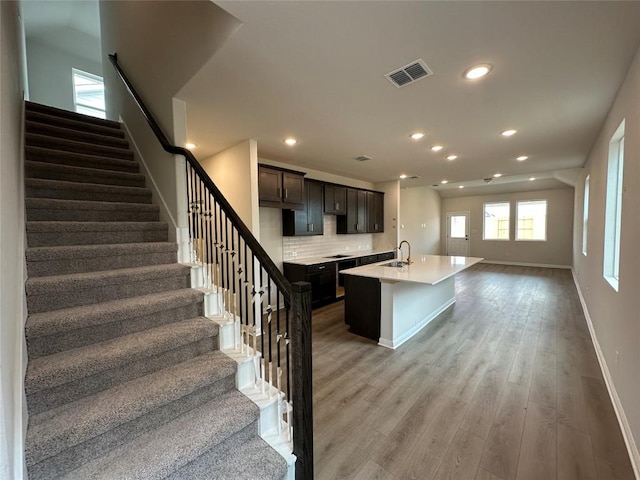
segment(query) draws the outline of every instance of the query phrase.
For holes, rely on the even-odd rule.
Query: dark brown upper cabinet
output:
[[[302,209],[304,202],[304,173],[269,166],[259,165],[258,170],[259,206],[292,209]]]
[[[367,215],[367,231],[370,233],[379,233],[384,232],[384,193],[378,192],[366,191]]]
[[[346,215],[346,197],[347,187],[339,185],[329,184],[324,184],[324,213],[329,214],[342,215]]]
[[[323,235],[323,217],[324,195],[323,183],[316,181],[307,179],[304,183],[304,201],[302,210],[282,210],[283,236],[296,236]]]
[[[357,189],[347,188],[346,195],[346,215],[341,215],[337,217],[337,233],[340,234],[367,233],[366,191]]]

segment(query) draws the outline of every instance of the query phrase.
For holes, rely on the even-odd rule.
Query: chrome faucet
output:
[[[402,261],[402,246],[405,242],[407,245],[408,249],[407,264],[410,264],[411,262],[410,256],[411,254],[411,247],[409,242],[405,240],[404,240],[402,241],[401,241],[398,247],[398,251],[400,252],[400,261]]]

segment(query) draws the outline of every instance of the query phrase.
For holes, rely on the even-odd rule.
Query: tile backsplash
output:
[[[301,236],[297,237],[283,237],[283,260],[285,261],[293,259],[324,256],[370,250],[372,249],[373,241],[372,234],[359,234],[337,235],[336,230],[337,218],[332,215],[324,215],[323,220],[324,234],[305,237]]]

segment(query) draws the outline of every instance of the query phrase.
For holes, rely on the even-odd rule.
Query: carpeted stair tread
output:
[[[238,433],[249,429],[257,431],[257,420],[259,413],[257,407],[239,392],[231,391],[190,411],[152,431],[148,432],[113,450],[102,457],[88,463],[64,476],[59,480],[102,480],[127,479],[162,479],[196,459],[211,449],[220,448],[225,454],[236,447],[233,437]]]
[[[94,244],[136,243],[141,242],[164,242],[168,240],[168,225],[163,222],[141,222],[137,221],[125,222],[115,222],[33,221],[26,221],[27,242],[30,247]]]
[[[105,202],[58,199],[36,198],[25,198],[27,221],[70,221],[93,222],[124,222],[133,221],[142,222],[159,221],[159,209],[158,205],[121,202]]]
[[[32,146],[45,147],[72,152],[97,154],[103,156],[124,159],[133,159],[133,151],[128,148],[123,148],[101,145],[74,140],[55,137],[27,132],[25,135],[25,145]]]
[[[68,259],[73,260],[78,260],[86,258],[107,257],[117,255],[141,255],[154,252],[177,252],[177,244],[168,242],[149,242],[147,243],[115,244],[93,245],[62,246],[44,247],[35,247],[26,249],[26,259],[28,263],[31,262]]]
[[[159,293],[179,294],[168,298],[157,298],[152,294],[133,297],[139,301],[128,302],[131,299],[120,299],[112,301],[33,314],[27,318],[27,325],[33,320],[38,320],[37,327],[42,327],[36,334],[26,336],[29,358],[36,358],[109,340],[121,336],[201,316],[204,312],[202,296],[186,295],[192,289],[183,288],[176,290],[168,290]],[[52,317],[60,318],[60,325],[56,326],[50,322]],[[39,333],[48,328],[49,333]],[[184,292],[182,297],[178,292]],[[66,314],[61,316],[58,312]]]
[[[28,364],[25,379],[25,393],[29,395],[87,377],[103,371],[119,368],[128,363],[196,342],[201,339],[217,336],[218,327],[204,316],[180,322],[174,323],[116,338],[103,342],[31,360]]]
[[[135,162],[129,159],[119,159],[94,155],[90,155],[74,152],[69,152],[42,147],[27,146],[25,149],[25,156],[27,160],[57,164],[113,171],[125,171],[135,173],[139,173],[139,165]]]
[[[27,248],[25,253],[29,277],[37,277],[78,273],[113,269],[130,268],[148,265],[176,263],[177,255],[177,244],[169,242],[147,242],[143,243],[131,243],[84,245],[40,247]]]
[[[31,416],[27,441],[26,460],[28,465],[32,465],[135,419],[201,389],[226,377],[235,375],[237,363],[219,351],[214,351],[147,375],[143,376],[41,414]]]
[[[25,163],[25,174],[27,178],[41,178],[82,183],[103,184],[136,187],[144,188],[145,184],[145,176],[139,173],[121,172],[92,168],[72,166],[27,160]]]
[[[81,130],[59,125],[54,125],[26,120],[26,133],[43,135],[88,143],[125,149],[129,148],[128,140],[125,139],[123,134],[119,136],[107,135],[101,133],[97,133],[86,130]]]
[[[120,128],[120,123],[110,120],[103,119],[74,112],[50,106],[27,101],[25,104],[26,111],[33,112],[39,112],[48,114],[56,117],[72,119],[77,121],[101,125],[113,128]]]
[[[135,316],[152,315],[170,308],[176,308],[202,301],[204,295],[200,291],[192,289],[180,289],[113,301],[32,314],[28,316],[26,324],[26,333],[27,339],[43,336],[47,336],[89,327],[95,327],[103,324],[125,320]]]
[[[27,296],[27,304],[29,311],[34,313],[90,304],[99,301],[108,301],[181,288],[188,288],[191,266],[176,263],[110,270],[62,275],[28,278],[24,285]]]
[[[143,203],[151,203],[152,198],[152,194],[151,190],[147,188],[119,186],[115,185],[101,185],[95,184],[42,179],[25,178],[26,193],[26,197],[50,198],[73,199],[84,200],[128,202]]]
[[[34,122],[46,125],[53,125],[70,129],[93,133],[120,138],[125,138],[124,132],[119,124],[106,126],[92,123],[75,119],[62,117],[42,112],[27,110],[25,112],[25,119],[29,122]]]
[[[272,448],[259,436],[255,436],[233,450],[233,455],[216,456],[212,458],[205,454],[199,457],[188,465],[167,477],[163,480],[284,480],[288,467],[285,459]]]

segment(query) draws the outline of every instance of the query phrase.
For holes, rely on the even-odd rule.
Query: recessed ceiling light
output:
[[[462,185],[461,185],[457,188],[462,189],[466,188]]]
[[[444,147],[441,145],[435,145],[431,147],[431,149],[432,151],[437,152],[443,149]]]
[[[537,179],[535,177],[531,177],[530,176],[529,181],[533,181]]]
[[[418,140],[424,137],[425,135],[425,133],[421,132],[417,132],[410,135],[410,138],[414,140]]]
[[[459,157],[456,155],[450,155],[446,157],[447,160],[452,161],[457,159]]]
[[[442,179],[441,184],[447,184],[448,182],[448,180],[443,180]]]
[[[288,137],[283,140],[285,144],[289,145],[287,146],[292,146],[296,144],[297,143],[297,139],[290,137]]]
[[[481,78],[487,75],[492,69],[491,65],[487,64],[479,64],[469,68],[464,72],[464,76],[466,79],[473,80]]]
[[[525,155],[521,155],[523,156],[519,156],[515,159],[518,161],[524,161],[528,159],[529,157]]]
[[[502,174],[501,173],[497,173],[493,175],[494,178],[498,178],[502,176]]]
[[[517,134],[517,130],[513,129],[509,129],[502,132],[501,133],[502,136],[508,137],[513,136],[516,132]]]
[[[406,179],[407,177],[407,175],[405,174],[403,174],[398,177],[401,179]]]
[[[187,143],[186,142],[185,147],[190,150],[193,149],[197,148],[197,145],[193,143]]]

